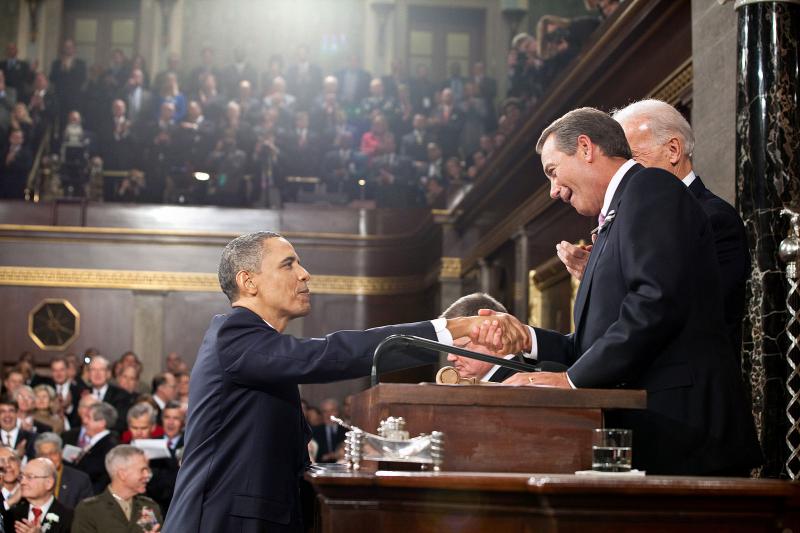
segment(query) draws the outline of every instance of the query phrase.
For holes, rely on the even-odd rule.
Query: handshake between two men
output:
[[[449,307],[440,317],[447,319],[447,329],[452,333],[454,346],[493,356],[499,359],[514,359],[533,365],[537,363],[533,355],[536,351],[533,342],[535,335],[532,329],[507,312],[506,308],[494,298],[484,293],[474,293],[460,298]],[[448,354],[448,359],[463,378],[471,378],[478,382],[488,382],[515,385],[572,388],[565,372],[519,372],[512,369],[454,354]]]

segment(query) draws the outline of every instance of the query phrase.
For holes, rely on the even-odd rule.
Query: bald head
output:
[[[645,166],[661,168],[670,172],[682,179],[692,171],[692,154],[695,142],[693,132],[688,122],[677,109],[663,101],[651,99],[636,102],[613,113],[613,117],[621,124],[631,148],[634,159]]]

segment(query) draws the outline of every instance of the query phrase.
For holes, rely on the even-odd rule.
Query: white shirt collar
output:
[[[478,381],[488,382],[494,374],[500,367],[500,365],[496,364]],[[503,359],[508,360],[515,358],[517,356],[514,354],[509,354],[505,356],[504,355]]]
[[[8,441],[12,443],[12,447],[16,442],[18,433],[20,426],[20,422],[17,418],[16,426],[12,429],[10,431],[2,430],[3,436],[8,436]],[[2,440],[5,442],[5,439]]]
[[[696,177],[695,172],[694,174],[693,170],[688,173],[686,177],[682,179],[683,184],[688,187],[695,181]]]
[[[52,495],[50,498],[44,505],[38,506],[42,511],[40,520],[40,524],[44,523],[49,510],[52,505],[54,500]],[[28,520],[32,521],[34,518],[33,513],[33,509],[34,505],[31,503],[29,506]]]
[[[636,164],[637,164],[635,160],[629,159],[618,169],[610,181],[604,196],[604,202],[600,213],[604,216],[608,214],[607,213],[614,195],[622,179],[629,170]]]
[[[159,407],[163,412],[163,410],[166,404],[166,402],[157,395],[153,395],[152,397]]]
[[[90,439],[88,448],[92,448],[96,443],[110,433],[110,431],[106,429],[100,432]]]
[[[104,398],[108,389],[108,384],[107,382],[104,386],[98,389],[94,387],[92,389],[92,395],[96,396],[95,392],[99,392],[102,400],[102,398]]]

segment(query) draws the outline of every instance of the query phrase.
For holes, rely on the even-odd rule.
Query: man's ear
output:
[[[236,282],[239,289],[240,294],[248,296],[254,296],[257,292],[255,284],[253,281],[249,272],[243,270],[236,273]]]
[[[679,163],[683,156],[684,151],[683,146],[679,139],[675,137],[671,137],[665,145],[665,149],[667,150],[670,164],[675,165]]]
[[[594,156],[594,146],[590,138],[586,135],[578,135],[577,144],[577,151],[576,155],[581,158],[587,163],[593,162]]]

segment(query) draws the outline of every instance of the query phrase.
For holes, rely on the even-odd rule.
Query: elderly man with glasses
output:
[[[22,499],[12,507],[5,515],[5,523],[7,531],[13,531],[17,533],[37,533],[45,531],[49,533],[68,533],[71,527],[73,512],[54,498],[57,471],[55,466],[49,459],[39,458],[29,461],[22,471],[20,484]]]

